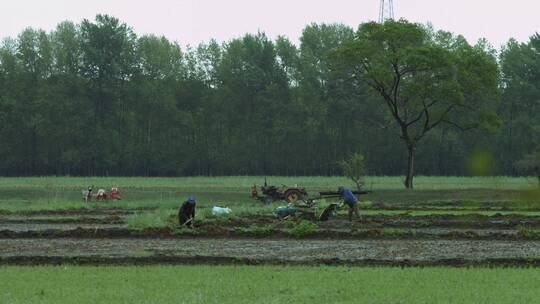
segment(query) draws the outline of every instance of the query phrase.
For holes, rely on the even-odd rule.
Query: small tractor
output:
[[[121,200],[121,195],[120,191],[118,187],[113,187],[112,186],[111,191],[108,192],[103,189],[98,189],[98,190],[95,196],[93,195],[92,190],[93,187],[89,187],[88,190],[82,190],[83,198],[86,201],[91,201],[94,196],[96,201],[117,200]]]
[[[283,219],[291,217],[299,217],[316,218],[320,221],[328,221],[331,216],[335,216],[344,203],[337,203],[333,202],[326,206],[320,215],[316,217],[317,208],[315,208],[321,199],[328,199],[337,198],[341,199],[342,195],[337,191],[323,191],[319,192],[319,196],[314,198],[307,198],[307,194],[304,189],[302,197],[294,202],[289,202],[289,204],[285,206],[281,206],[275,209],[274,213],[278,218]],[[352,191],[356,196],[368,194],[372,191]],[[256,185],[252,189],[252,195],[256,193]],[[262,197],[255,196],[260,199]]]
[[[263,195],[261,197],[258,192],[257,187],[255,184],[251,187],[251,194],[252,198],[259,200],[264,204],[268,204],[274,201],[280,200],[284,200],[288,202],[293,204],[304,199],[307,195],[305,188],[296,186],[291,187],[284,185],[279,186],[267,185],[266,180],[264,186],[261,186],[260,189]]]

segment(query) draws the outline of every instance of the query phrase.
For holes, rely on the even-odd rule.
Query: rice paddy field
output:
[[[340,201],[336,198],[318,198],[319,191],[335,190],[341,185],[353,188],[351,182],[342,177],[267,177],[268,184],[305,187],[309,198],[317,199],[313,207],[298,207],[295,215],[282,220],[273,214],[276,207],[286,205],[283,200],[265,204],[250,197],[250,186],[263,184],[266,178],[258,176],[232,177],[135,178],[115,177],[93,178],[63,177],[0,178],[0,303],[298,303],[534,303],[540,294],[534,284],[540,279],[540,195],[535,178],[489,177],[417,177],[414,190],[404,190],[401,177],[368,177],[365,188],[371,193],[359,197],[360,216],[349,223],[346,210],[341,209],[327,221],[319,221],[319,215],[327,205]],[[108,190],[112,187],[120,187],[122,200],[84,202],[81,192],[90,185]],[[193,229],[177,226],[178,206],[192,194],[198,202]],[[213,206],[228,207],[233,211],[226,215],[216,215],[211,212]]]

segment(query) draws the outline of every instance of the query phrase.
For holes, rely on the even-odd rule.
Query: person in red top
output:
[[[252,198],[258,198],[258,194],[257,187],[255,184],[251,187],[251,194]]]
[[[111,199],[115,199],[120,200],[121,198],[120,192],[118,188],[117,187],[113,187],[111,188],[110,197]]]

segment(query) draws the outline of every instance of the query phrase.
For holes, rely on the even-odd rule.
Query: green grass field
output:
[[[229,190],[247,189],[255,183],[260,184],[264,183],[264,176],[228,176],[224,177],[174,177],[170,178],[158,177],[39,177],[0,178],[0,188],[13,188],[50,189],[54,188],[69,189],[82,189],[90,185],[105,187],[118,186],[126,188],[191,190],[198,190],[203,189],[210,192],[214,190],[222,191]],[[519,190],[530,189],[537,186],[536,178],[530,177],[440,177],[418,176],[415,180],[415,188],[419,190],[469,189],[496,189]],[[341,177],[299,176],[295,177],[271,176],[267,178],[268,183],[278,185],[282,184],[291,185],[297,184],[309,188],[323,189],[328,188],[333,189],[340,185],[353,186],[349,179]],[[366,178],[366,188],[376,190],[403,189],[403,177],[375,176]]]
[[[266,212],[283,203],[279,202],[265,208],[258,202],[249,197],[249,187],[255,183],[262,184],[265,177],[255,176],[243,177],[201,177],[155,178],[123,177],[95,177],[91,178],[73,177],[40,177],[18,178],[0,178],[0,210],[15,212],[20,211],[108,208],[136,208],[147,207],[152,208],[177,209],[179,204],[190,195],[195,195],[199,207],[209,208],[215,205],[229,207],[238,213]],[[535,180],[531,178],[489,177],[417,177],[415,190],[404,190],[400,177],[367,177],[366,188],[374,190],[370,195],[361,197],[361,200],[378,202],[392,206],[398,205],[405,209],[424,205],[458,207],[484,207],[483,203],[497,203],[510,210],[539,209],[540,196],[538,192],[534,192]],[[268,183],[276,185],[284,184],[304,186],[312,196],[316,196],[318,191],[335,189],[339,185],[352,186],[350,181],[342,177],[268,177]],[[98,188],[108,189],[112,186],[119,186],[123,194],[124,200],[101,203],[84,203],[81,192],[90,184]],[[460,202],[459,206],[454,202]]]
[[[536,303],[540,298],[540,290],[536,287],[540,277],[538,269],[506,268],[374,268],[310,266],[195,266],[132,266],[84,267],[80,266],[32,267],[0,266],[0,303],[258,303],[495,303]],[[272,214],[273,209],[285,202],[276,202],[266,206],[249,198],[249,188],[254,182],[263,183],[264,177],[104,178],[37,177],[33,178],[0,178],[0,210],[17,212],[41,210],[150,207],[156,210],[129,217],[126,222],[130,228],[163,227],[171,224],[180,203],[189,195],[195,195],[198,202],[197,221],[212,220],[210,209],[213,205],[226,206],[233,210],[232,216],[246,216],[254,214]],[[361,213],[368,215],[378,214],[419,216],[441,214],[463,215],[478,214],[484,215],[513,214],[540,216],[540,201],[533,178],[481,177],[417,177],[415,190],[404,190],[399,177],[372,177],[367,179],[367,188],[373,190],[372,194],[361,197]],[[339,185],[353,186],[347,179],[338,177],[268,177],[268,183],[305,186],[310,194],[325,189],[334,189]],[[99,188],[121,187],[124,199],[119,201],[85,203],[81,198],[81,190],[92,184]],[[376,202],[394,210],[369,210]],[[406,230],[398,228],[384,228],[387,233],[399,234]],[[325,206],[330,201],[322,201],[320,205]]]
[[[337,267],[236,266],[157,266],[135,267],[87,267],[64,266],[60,267],[0,267],[0,303],[12,304],[33,303],[131,303],[348,303],[497,303],[537,303],[540,298],[540,290],[537,285],[540,278],[540,272],[535,269],[433,268],[359,268]]]

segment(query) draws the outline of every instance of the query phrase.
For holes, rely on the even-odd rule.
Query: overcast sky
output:
[[[61,21],[70,20],[78,23],[84,18],[93,19],[97,13],[105,13],[118,17],[129,25],[139,34],[151,33],[165,36],[182,44],[194,45],[212,38],[223,41],[249,33],[255,33],[259,30],[266,32],[268,36],[275,37],[281,33],[296,42],[304,26],[312,22],[343,23],[356,28],[358,24],[378,18],[379,0],[274,0],[270,1],[254,0],[93,0],[86,1],[68,0],[0,0],[0,37],[15,36],[28,26],[51,30]],[[510,1],[496,0],[394,0],[394,8],[396,17],[424,23],[431,22],[436,28],[463,34],[469,41],[474,42],[484,36],[497,48],[512,37],[525,42],[531,35],[540,30],[540,0],[514,0]]]

